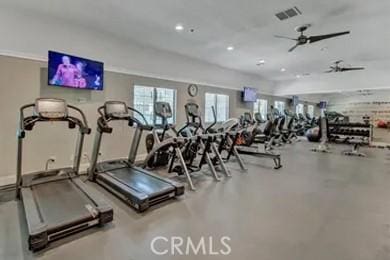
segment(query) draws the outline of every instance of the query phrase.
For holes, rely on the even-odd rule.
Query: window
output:
[[[298,104],[296,107],[296,113],[297,115],[302,114],[303,116],[304,112],[304,105],[302,104]]]
[[[281,101],[276,101],[274,102],[275,108],[276,109],[277,109],[279,113],[283,113],[285,108],[285,102]]]
[[[267,117],[267,113],[268,101],[264,99],[257,99],[257,100],[254,104],[254,113],[260,113],[263,119],[266,119]]]
[[[308,105],[307,109],[308,113],[310,116],[310,117],[314,117],[314,106],[312,105]]]
[[[176,116],[175,109],[176,111],[176,90],[167,88],[160,88],[141,86],[134,86],[134,108],[141,112],[149,123],[154,125],[161,124],[161,118],[155,116],[154,111],[154,103],[157,101],[161,101],[170,103],[173,113],[173,117],[167,120],[170,123],[174,123]]]
[[[206,93],[205,96],[205,121],[206,123],[213,122],[214,120],[213,112],[212,111],[212,106],[213,108],[214,106],[217,117],[217,121],[219,122],[223,122],[227,120],[229,116],[229,96],[220,94]]]

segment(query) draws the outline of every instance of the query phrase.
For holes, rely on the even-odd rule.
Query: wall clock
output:
[[[188,87],[188,93],[191,97],[195,97],[198,93],[198,86],[194,84],[190,84]]]

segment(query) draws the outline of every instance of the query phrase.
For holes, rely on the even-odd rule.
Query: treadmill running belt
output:
[[[91,206],[94,207],[91,200],[83,193],[69,180],[62,180],[54,182],[38,185],[32,187],[33,194],[40,211],[48,225],[48,228],[54,227],[59,225],[91,216],[91,214],[88,210]]]
[[[132,168],[118,168],[120,169],[111,170],[107,172],[101,174],[106,174],[110,176],[125,185],[139,192],[141,192],[150,196],[153,196],[154,194],[158,194],[171,191],[175,188],[172,185],[159,179],[143,173],[136,169]]]

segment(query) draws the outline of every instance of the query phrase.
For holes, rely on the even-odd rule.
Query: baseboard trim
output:
[[[8,175],[10,176],[6,176],[0,177],[0,187],[4,186],[13,185],[15,184],[16,180],[16,176]]]

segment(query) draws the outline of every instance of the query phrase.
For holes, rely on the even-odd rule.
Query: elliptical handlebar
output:
[[[204,130],[204,133],[209,133],[210,129],[211,129],[215,126],[217,122],[217,118],[216,111],[214,106],[210,107],[212,108],[213,119],[214,119],[212,123]]]
[[[198,110],[199,106],[195,103],[188,103],[183,107],[185,107],[186,119],[187,120],[186,124],[177,131],[177,135],[181,135],[184,130],[190,128],[188,127],[193,127],[194,129],[194,133],[198,132],[199,128],[200,129],[204,132],[204,128],[202,123],[202,119],[200,115],[197,113],[196,114],[190,111],[190,108],[191,106],[196,107],[197,111],[195,112],[198,112]],[[198,122],[196,122],[196,117],[198,120]]]

